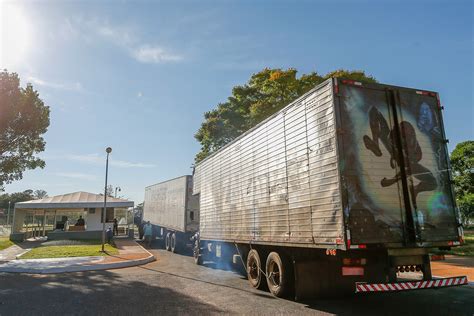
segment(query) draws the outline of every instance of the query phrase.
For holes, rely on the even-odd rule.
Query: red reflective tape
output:
[[[429,288],[438,287],[443,287],[461,285],[469,283],[467,279],[464,275],[463,277],[455,277],[435,280],[413,281],[393,283],[368,284],[366,283],[360,284],[356,283],[356,292],[364,291],[365,292],[374,292],[393,291],[412,290]]]

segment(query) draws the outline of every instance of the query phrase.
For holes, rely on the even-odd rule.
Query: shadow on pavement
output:
[[[100,314],[153,314],[162,313],[167,314],[186,313],[205,314],[222,312],[220,309],[168,288],[164,288],[137,281],[124,281],[119,275],[106,271],[97,271],[93,272],[82,272],[66,274],[46,275],[0,274],[0,315],[36,314],[40,315],[49,314],[95,315]]]

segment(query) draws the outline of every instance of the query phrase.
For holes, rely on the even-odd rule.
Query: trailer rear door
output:
[[[449,163],[441,112],[438,95],[433,92],[419,91],[408,89],[397,89],[395,102],[401,137],[402,155],[404,161],[408,191],[408,196],[417,233],[417,241],[427,242],[457,240],[458,236],[456,221],[454,195],[452,189],[449,167]]]
[[[425,93],[414,90],[375,84],[363,85],[356,82],[346,80],[339,82],[338,115],[339,134],[338,138],[343,188],[343,199],[345,218],[352,244],[365,244],[376,243],[405,245],[428,241],[453,240],[457,238],[457,233],[454,209],[454,201],[449,178],[447,154],[440,110],[435,93]]]

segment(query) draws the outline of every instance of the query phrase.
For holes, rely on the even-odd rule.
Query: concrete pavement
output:
[[[446,255],[445,260],[441,261],[436,261],[431,263],[432,272],[433,276],[446,277],[461,276],[465,275],[468,279],[472,285],[474,282],[474,257],[464,257],[458,256]]]

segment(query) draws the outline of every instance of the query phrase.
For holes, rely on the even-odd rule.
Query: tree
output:
[[[201,143],[201,149],[195,158],[196,162],[200,161],[274,113],[280,110],[291,102],[311,89],[318,84],[331,77],[341,77],[366,82],[376,82],[375,78],[365,75],[364,71],[354,71],[338,70],[322,76],[314,72],[297,77],[297,70],[292,68],[286,70],[265,68],[261,71],[252,75],[248,82],[241,86],[235,86],[232,90],[232,95],[223,103],[218,104],[216,108],[204,114],[204,121],[194,137]]]
[[[450,158],[455,187],[456,198],[464,224],[468,225],[470,221],[474,216],[474,141],[466,141],[458,144],[453,151]]]
[[[48,195],[46,191],[41,189],[39,189],[34,191],[34,195],[35,199],[41,199],[47,197],[48,197]]]
[[[16,73],[9,73],[5,70],[0,73],[0,190],[3,190],[5,184],[21,179],[25,170],[40,168],[44,168],[45,162],[34,155],[45,150],[45,142],[42,136],[47,130],[50,122],[49,117],[50,112],[49,107],[44,105],[43,101],[39,97],[38,92],[34,90],[31,84],[27,84],[26,88],[21,88],[19,78]]]
[[[8,209],[8,205],[10,201],[11,210],[12,209],[13,209],[15,203],[20,202],[27,201],[35,199],[35,197],[33,191],[29,189],[22,192],[10,193],[12,194],[5,193],[0,195],[0,209]]]
[[[108,197],[114,197],[114,189],[113,185],[109,184],[106,189],[106,193]],[[103,196],[104,194],[104,192],[97,193],[100,195]]]

